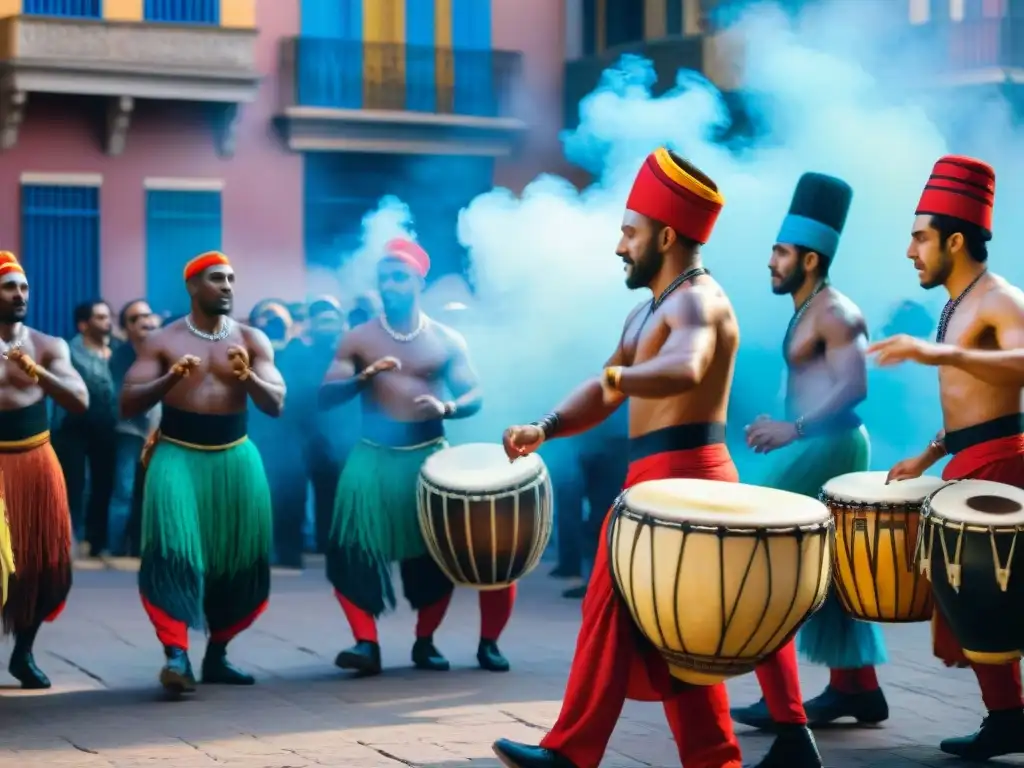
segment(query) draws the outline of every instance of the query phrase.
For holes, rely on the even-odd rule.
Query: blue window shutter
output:
[[[220,0],[145,0],[144,7],[144,20],[152,22],[160,22],[216,25],[220,24]]]
[[[22,14],[28,15],[64,17],[102,19],[102,0],[23,0]]]
[[[29,324],[42,332],[62,337],[74,335],[73,310],[77,304],[99,297],[100,288],[100,189],[96,186],[72,186],[24,184],[21,189],[21,257],[30,281]]]
[[[175,316],[185,314],[189,309],[189,300],[183,280],[183,270],[186,263],[201,252],[222,249],[222,210],[221,191],[159,190],[146,191],[146,295],[154,311]]]

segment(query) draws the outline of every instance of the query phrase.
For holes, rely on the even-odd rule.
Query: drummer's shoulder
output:
[[[828,292],[818,314],[824,329],[831,329],[847,331],[866,332],[866,322],[862,312],[855,302],[847,296],[833,287]]]
[[[459,332],[453,328],[432,318],[431,318],[433,329],[439,339],[441,339],[452,352],[465,352],[469,349],[464,336]]]
[[[1018,324],[1024,323],[1024,291],[997,275],[992,275],[992,280],[989,288],[983,295],[979,304],[979,312],[995,324],[996,320]]]

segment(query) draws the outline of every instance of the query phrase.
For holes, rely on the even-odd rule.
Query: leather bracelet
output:
[[[546,440],[556,436],[561,420],[559,414],[553,412],[546,415],[539,420],[530,425],[535,426],[543,432]]]
[[[948,454],[948,451],[943,441],[934,439],[929,442],[929,447],[939,452],[940,456],[944,456]]]
[[[443,413],[443,418],[451,418],[455,414],[457,410],[457,406],[455,402],[451,401],[447,401],[443,403],[444,408]]]
[[[805,436],[805,419],[801,416],[794,421],[794,426],[798,439],[803,439]]]
[[[620,389],[622,373],[622,366],[609,366],[604,369],[604,380],[606,385],[617,392],[622,390]]]

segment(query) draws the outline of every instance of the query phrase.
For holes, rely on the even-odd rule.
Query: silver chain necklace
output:
[[[788,325],[783,342],[783,359],[788,362],[789,345],[794,332],[815,297],[830,284],[827,278],[820,281],[815,287],[810,294],[801,304],[794,313]]]
[[[28,334],[24,325],[21,325],[18,332],[10,342],[6,342],[0,339],[0,354],[5,354],[16,349],[23,347],[28,338]]]
[[[192,321],[191,315],[186,315],[185,322],[187,329],[194,335],[205,340],[215,342],[223,340],[228,336],[232,329],[233,324],[231,319],[225,316],[222,319],[222,324],[220,329],[214,333],[208,333],[196,327]]]
[[[976,286],[982,277],[987,273],[987,269],[980,272],[976,277],[964,290],[961,294],[954,299],[950,299],[946,304],[941,314],[936,335],[936,343],[944,343],[949,323],[956,309],[964,299]]]
[[[427,323],[427,316],[420,311],[418,324],[414,330],[407,334],[403,334],[396,331],[390,326],[384,314],[378,316],[381,325],[385,332],[394,340],[401,343],[407,343],[412,341],[420,335],[425,330]]]

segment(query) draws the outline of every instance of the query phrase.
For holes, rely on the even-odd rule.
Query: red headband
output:
[[[397,238],[389,241],[385,246],[385,258],[393,258],[401,261],[411,267],[422,277],[426,277],[430,267],[430,258],[426,251],[420,246],[411,240]]]
[[[0,278],[12,273],[16,273],[25,276],[25,271],[14,254],[8,251],[0,251]]]
[[[199,255],[191,260],[185,265],[184,272],[184,278],[186,282],[210,267],[219,265],[226,266],[230,266],[230,263],[226,255],[217,251],[211,251]]]
[[[937,161],[918,204],[916,214],[946,215],[969,222],[991,232],[995,190],[995,173],[990,165],[970,157],[946,155]]]
[[[724,197],[715,189],[702,181],[676,162],[665,148],[659,148],[648,156],[637,175],[625,207],[673,228],[678,234],[703,244],[709,240],[719,214],[724,204]]]

